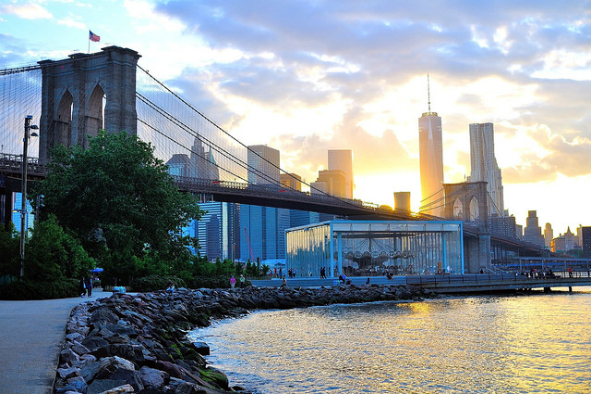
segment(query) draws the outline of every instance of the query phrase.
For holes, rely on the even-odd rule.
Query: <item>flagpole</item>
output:
[[[90,37],[88,37],[88,52],[87,52],[89,55],[90,51],[90,40],[91,42]]]

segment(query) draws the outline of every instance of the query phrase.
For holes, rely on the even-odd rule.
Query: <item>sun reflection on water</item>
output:
[[[520,297],[476,297],[440,299],[414,303],[389,303],[324,307],[255,313],[242,319],[224,321],[209,328],[195,331],[193,335],[209,344],[213,352],[208,362],[227,372],[232,382],[248,387],[257,387],[266,394],[283,393],[591,393],[591,324],[588,317],[591,310],[591,293],[543,295]]]

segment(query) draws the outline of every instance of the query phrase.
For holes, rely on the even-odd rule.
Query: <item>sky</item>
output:
[[[43,59],[59,60],[74,52],[96,52],[108,44],[130,48],[142,55],[139,64],[246,145],[266,144],[281,151],[281,167],[313,183],[319,170],[327,169],[329,149],[353,149],[354,197],[368,202],[393,206],[393,192],[411,191],[411,209],[416,211],[420,205],[418,118],[428,110],[427,78],[429,74],[431,109],[442,117],[444,176],[445,183],[463,182],[470,173],[469,123],[494,122],[495,155],[503,177],[505,208],[525,227],[528,210],[536,210],[541,228],[549,221],[556,235],[591,223],[591,35],[591,1],[503,0],[494,1],[280,0],[227,1],[213,0],[104,0],[91,2],[70,0],[0,0],[0,68],[28,65]],[[88,30],[100,36],[100,43],[89,43]]]

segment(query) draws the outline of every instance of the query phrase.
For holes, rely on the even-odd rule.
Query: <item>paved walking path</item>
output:
[[[91,298],[73,298],[50,300],[16,301],[0,301],[0,394],[50,394],[57,367],[58,358],[62,343],[65,339],[65,328],[71,311],[74,307],[82,302],[110,296],[111,292],[103,292],[99,289],[94,290]]]

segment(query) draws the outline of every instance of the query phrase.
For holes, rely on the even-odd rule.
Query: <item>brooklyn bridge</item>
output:
[[[173,175],[179,189],[193,194],[202,201],[220,201],[325,213],[352,220],[437,221],[457,221],[462,223],[463,243],[469,271],[473,271],[483,264],[489,267],[491,260],[499,260],[508,255],[525,255],[540,256],[542,252],[539,247],[519,241],[513,234],[491,232],[485,183],[444,185],[443,218],[396,210],[361,201],[336,197],[308,185],[310,192],[303,192],[287,185],[248,163],[249,148],[184,99],[179,91],[169,88],[137,63],[141,56],[131,49],[111,46],[91,54],[76,53],[63,60],[43,60],[30,66],[0,70],[0,190],[2,201],[0,208],[3,223],[6,227],[12,216],[14,193],[20,191],[23,172],[23,120],[28,114],[38,126],[38,137],[29,137],[26,175],[31,182],[46,175],[50,149],[57,145],[88,147],[89,137],[97,135],[100,129],[132,133],[153,146],[155,155],[165,163],[178,156],[191,157],[191,167]],[[277,168],[277,172],[291,176],[289,169]],[[459,204],[464,207],[462,215],[453,210]],[[479,214],[469,210],[476,206]]]

